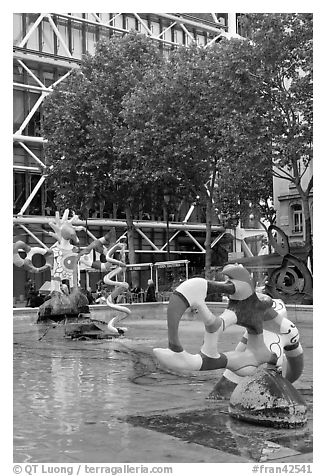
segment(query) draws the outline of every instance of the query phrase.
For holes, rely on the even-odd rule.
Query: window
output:
[[[41,178],[41,174],[31,174],[27,172],[18,172],[14,174],[14,183],[13,210],[13,214],[19,213],[19,212],[25,203],[30,194],[33,190]],[[44,202],[44,183],[34,197],[26,211],[27,214],[32,215],[42,215],[42,211]]]
[[[22,15],[21,13],[14,13],[13,16],[13,29],[14,41],[14,45],[17,45],[22,41],[23,37]]]
[[[26,185],[25,174],[23,173],[14,173],[14,185],[13,190],[14,194],[13,201],[13,214],[18,213],[24,204],[26,199]]]
[[[47,53],[54,54],[54,41],[55,41],[53,28],[52,27],[49,22],[43,20],[42,25],[42,51]]]
[[[13,132],[16,132],[19,128],[23,122],[24,118],[24,93],[25,92],[16,90],[14,91],[13,100]]]
[[[293,228],[292,232],[295,233],[302,233],[303,231],[303,222],[302,205],[300,204],[295,204],[291,206],[292,210]]]
[[[173,42],[176,43],[180,43],[179,35],[180,37],[180,32],[174,30],[173,37]]]

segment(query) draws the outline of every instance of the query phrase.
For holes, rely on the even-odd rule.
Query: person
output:
[[[138,284],[139,283],[136,283],[131,290],[132,295],[132,299],[136,302],[139,302],[140,298],[141,289],[140,288]]]
[[[140,292],[141,292],[141,290],[138,284],[135,284],[131,290],[131,292],[136,294]]]
[[[91,289],[89,286],[87,289],[80,287],[81,292],[87,297],[88,303],[88,304],[92,304],[94,303],[94,299],[91,290]]]
[[[103,286],[101,291],[95,300],[95,304],[106,304],[107,300],[107,298],[109,295],[109,290],[105,287]]]
[[[32,280],[30,277],[26,282],[24,287],[25,291],[26,307],[28,307],[30,303],[31,294],[30,293],[33,286]]]
[[[69,294],[69,289],[67,285],[67,283],[66,285],[63,281],[60,286],[61,291],[63,294],[68,296]]]
[[[148,286],[146,292],[145,302],[156,302],[155,287],[153,280],[149,279],[148,282]]]
[[[44,303],[44,297],[39,293],[40,292],[35,290],[32,294],[32,295],[30,299],[30,306],[33,308],[38,307],[42,304]]]
[[[93,304],[94,302],[94,298],[93,296],[91,287],[88,287],[86,293],[89,303],[89,304]]]

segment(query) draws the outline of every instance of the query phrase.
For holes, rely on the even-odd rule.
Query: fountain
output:
[[[280,414],[281,418],[277,420],[277,426],[294,427],[306,423],[306,406],[302,398],[290,383],[297,380],[303,371],[303,350],[299,340],[299,332],[295,325],[288,320],[285,306],[282,301],[255,292],[254,284],[249,273],[244,267],[237,265],[226,265],[222,271],[227,279],[223,282],[208,281],[202,278],[192,278],[182,283],[175,291],[170,300],[167,312],[169,349],[155,348],[154,355],[164,367],[179,371],[206,371],[223,368],[227,369],[222,378],[215,388],[215,397],[218,396],[220,386],[223,390],[223,397],[230,397],[229,411],[231,416],[265,425],[273,425],[276,421],[275,415]],[[178,334],[179,323],[182,316],[189,307],[194,309],[205,325],[204,342],[199,354],[190,354],[183,349]],[[218,341],[222,332],[230,326],[238,324],[247,330],[235,350],[223,353],[218,352]],[[206,295],[214,291],[226,294],[230,297],[227,309],[219,316],[212,315],[205,302]]]
[[[76,246],[79,242],[76,232],[85,229],[81,226],[75,226],[79,216],[74,214],[69,219],[69,210],[66,208],[61,219],[58,211],[55,215],[55,220],[50,220],[49,224],[53,231],[48,233],[57,240],[50,248],[31,247],[22,241],[15,242],[13,249],[13,260],[15,265],[37,274],[50,268],[51,274],[51,289],[50,298],[39,307],[37,323],[47,323],[51,325],[59,323],[64,324],[66,337],[77,338],[103,338],[116,337],[123,334],[125,330],[116,326],[118,318],[115,318],[109,323],[91,318],[87,299],[78,286],[78,262],[82,262],[87,266],[109,273],[104,278],[105,283],[116,287],[107,300],[108,306],[128,315],[131,310],[114,304],[113,299],[129,286],[126,282],[112,281],[112,278],[118,276],[125,267],[125,243],[117,243],[112,246],[112,233],[108,233],[99,239],[95,240],[82,251]],[[33,255],[41,254],[45,259],[45,264],[40,267],[35,267],[32,261]],[[93,249],[106,256],[106,262],[94,261],[91,257]],[[118,260],[113,258],[114,252],[120,252],[122,259]],[[22,250],[26,253],[25,259],[18,253]]]

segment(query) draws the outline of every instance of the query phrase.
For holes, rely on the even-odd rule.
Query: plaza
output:
[[[312,216],[313,194],[312,167],[312,14],[178,13],[15,13],[13,34],[14,100],[13,166],[14,172],[13,321],[14,463],[72,463],[313,463],[313,347]],[[248,375],[261,365],[275,365],[275,353],[262,337],[270,321],[279,352],[286,356],[293,384],[307,405],[307,422],[292,429],[258,425],[231,418],[228,400],[207,398],[226,368]],[[102,331],[96,334],[67,333],[68,324],[77,329],[82,320],[85,328],[101,323]],[[237,348],[234,368],[224,353],[234,350],[247,329],[243,354]],[[178,340],[179,336],[189,359],[182,368],[183,349]],[[212,313],[200,314],[206,302]]]

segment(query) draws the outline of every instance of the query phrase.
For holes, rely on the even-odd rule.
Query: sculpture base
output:
[[[307,421],[307,405],[302,397],[289,381],[284,378],[274,369],[261,368],[254,375],[244,378],[237,386],[230,397],[229,410],[229,414],[234,418],[261,425],[282,428],[294,428],[305,425]]]
[[[111,333],[106,322],[91,319],[86,317],[80,317],[76,319],[67,319],[65,323],[65,337],[73,339],[110,339],[118,337],[124,334],[124,330],[117,328],[117,333]]]
[[[215,385],[213,389],[209,394],[206,399],[219,400],[229,400],[233,392],[237,385],[237,384],[232,382],[223,376],[222,376],[218,382]]]
[[[39,308],[38,315],[38,322],[45,321],[43,320],[49,319],[57,321],[58,320],[58,316],[62,316],[62,318],[67,315],[77,315],[82,312],[89,312],[88,301],[87,297],[77,289],[78,290],[73,290],[71,294],[65,295],[56,291],[53,291],[50,296],[50,299],[46,300]]]

